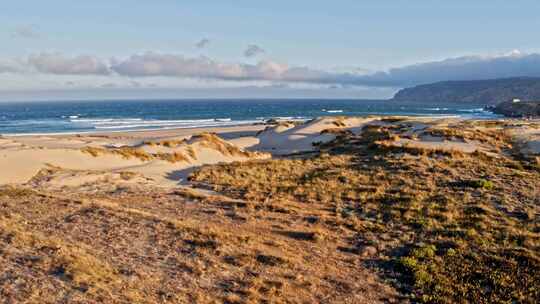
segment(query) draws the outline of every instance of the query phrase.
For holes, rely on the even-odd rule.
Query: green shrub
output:
[[[494,186],[493,182],[485,179],[480,179],[478,180],[474,180],[469,182],[469,186],[473,187],[474,188],[478,188],[488,190],[490,190],[494,188]]]

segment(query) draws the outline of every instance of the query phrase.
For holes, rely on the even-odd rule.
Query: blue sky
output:
[[[166,0],[146,1],[106,0],[82,1],[53,0],[39,1],[18,0],[3,2],[0,14],[0,82],[0,98],[47,96],[54,98],[68,92],[77,96],[140,95],[162,93],[183,98],[192,92],[217,98],[224,91],[266,97],[301,97],[309,91],[309,97],[387,97],[401,87],[445,79],[484,78],[514,76],[540,76],[540,46],[538,42],[540,1],[436,1],[347,1],[180,1]]]

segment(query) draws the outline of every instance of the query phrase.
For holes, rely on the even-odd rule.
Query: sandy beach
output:
[[[96,170],[102,172],[118,172],[127,170],[143,174],[155,179],[160,183],[166,185],[173,185],[180,181],[176,178],[167,178],[167,175],[197,165],[225,161],[240,160],[244,157],[217,154],[211,149],[195,146],[201,155],[196,159],[189,162],[173,163],[161,160],[143,160],[139,158],[110,154],[96,157],[84,152],[84,148],[93,147],[109,148],[118,147],[137,147],[146,142],[168,142],[181,141],[196,134],[207,133],[216,133],[222,138],[232,139],[247,136],[254,136],[256,132],[264,128],[264,126],[242,126],[238,127],[208,128],[164,130],[106,133],[96,133],[86,134],[16,136],[0,138],[0,165],[3,169],[0,175],[0,184],[11,183],[25,183],[42,169],[53,167],[74,170]],[[170,152],[168,148],[164,147],[165,152]]]

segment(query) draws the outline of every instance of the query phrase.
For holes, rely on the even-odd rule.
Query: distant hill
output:
[[[420,85],[415,87],[403,89],[396,93],[392,100],[397,101],[409,101],[432,102],[461,102],[465,103],[474,102],[480,102],[489,105],[493,105],[516,98],[527,101],[532,100],[540,100],[540,78],[524,77],[518,78],[511,78],[487,80],[458,81],[447,81],[430,84]]]

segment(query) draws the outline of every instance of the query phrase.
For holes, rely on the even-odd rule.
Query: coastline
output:
[[[197,290],[202,272],[218,287],[232,275],[239,282],[245,278],[245,271],[261,270],[256,282],[262,291],[281,286],[283,294],[289,299],[304,291],[314,303],[313,291],[325,288],[324,294],[334,293],[338,303],[342,292],[325,279],[331,275],[340,287],[361,284],[360,303],[370,303],[379,295],[399,303],[401,286],[422,286],[417,292],[430,294],[431,288],[406,280],[393,281],[402,285],[387,284],[390,275],[360,265],[375,259],[398,262],[395,272],[405,275],[418,264],[430,271],[430,275],[450,296],[460,279],[463,264],[476,265],[470,275],[491,277],[502,272],[510,278],[536,274],[517,263],[496,268],[468,257],[508,258],[497,251],[508,247],[505,238],[498,244],[500,225],[528,238],[517,248],[530,263],[538,263],[538,238],[529,221],[538,211],[540,171],[540,122],[516,119],[470,120],[461,118],[377,116],[359,117],[323,117],[304,122],[283,122],[267,125],[42,136],[0,137],[0,196],[2,217],[0,232],[4,231],[7,248],[20,248],[34,259],[23,266],[41,272],[43,285],[58,284],[57,269],[66,269],[74,281],[61,281],[71,293],[81,281],[86,287],[84,297],[101,299],[99,286],[106,286],[114,293],[104,299],[134,298],[125,290],[137,290],[137,286],[148,286],[153,290],[162,290],[163,283],[145,279],[157,273],[174,286],[191,284]],[[476,235],[487,235],[494,252],[474,245]],[[19,250],[10,256],[9,267],[22,267]],[[227,284],[223,289],[211,287],[208,299],[230,292]],[[315,289],[305,289],[294,281],[306,278]],[[531,284],[517,282],[516,290],[531,291]],[[445,244],[452,244],[450,255],[439,251]],[[134,265],[139,274],[126,269],[126,265]],[[161,296],[158,292],[150,301],[159,302]],[[42,269],[43,259],[52,265]],[[441,228],[448,232],[441,241]],[[36,284],[33,275],[25,281]],[[496,215],[497,221],[492,221],[488,215]],[[450,271],[438,265],[451,265]],[[402,255],[395,252],[408,247]]]
[[[271,118],[254,122],[250,120],[247,122],[238,121],[229,125],[213,126],[196,126],[182,127],[178,126],[149,128],[109,130],[106,131],[102,130],[64,131],[31,133],[0,133],[0,136],[6,137],[45,136],[57,136],[92,135],[99,136],[116,134],[151,133],[156,132],[173,133],[185,129],[188,134],[198,130],[215,130],[210,132],[214,132],[222,129],[246,127],[248,129],[258,126],[267,126],[269,120],[275,120],[279,122],[304,122],[323,117],[332,118],[340,113],[335,113],[335,115],[322,116],[311,118],[287,118],[281,117],[275,118]],[[378,114],[350,115],[342,115],[345,117],[404,117],[422,119],[452,119],[475,120],[509,119],[512,117],[505,117],[501,115],[490,112],[494,116],[479,117],[468,114],[395,114],[388,113]]]
[[[42,170],[53,167],[73,170],[109,172],[131,171],[152,179],[159,184],[173,187],[185,181],[189,170],[207,164],[245,160],[298,153],[315,150],[317,144],[331,141],[344,132],[361,133],[364,126],[369,125],[389,124],[393,121],[407,121],[420,130],[434,124],[450,125],[465,121],[483,121],[453,116],[425,116],[421,117],[401,116],[384,116],[368,115],[355,117],[328,116],[302,122],[278,122],[274,125],[262,124],[231,126],[100,132],[85,133],[0,136],[0,167],[5,168],[0,175],[0,183],[26,183]],[[476,150],[479,144],[474,142],[446,141],[435,138],[420,141],[401,139],[402,144],[412,144],[422,147],[434,147],[442,149],[461,149],[468,152]],[[531,143],[526,148],[536,152],[540,135],[534,130],[523,132],[517,136],[528,137],[523,140]],[[507,119],[497,119],[499,123],[512,122]],[[202,139],[197,139],[200,134],[210,134]]]
[[[184,128],[233,126],[264,122],[269,119],[286,120],[305,120],[323,116],[367,116],[372,115],[387,116],[394,115],[419,117],[428,116],[439,117],[458,116],[466,118],[495,118],[494,114],[486,112],[481,104],[450,104],[443,107],[439,104],[428,104],[417,102],[360,101],[346,100],[314,100],[298,102],[291,100],[279,100],[260,102],[242,102],[236,101],[220,102],[208,100],[195,102],[183,101],[129,102],[115,103],[111,102],[97,103],[84,103],[80,102],[60,103],[51,102],[22,104],[0,104],[0,134],[7,136],[68,134],[78,133],[84,134]]]
[[[168,136],[191,135],[198,132],[208,132],[221,133],[225,131],[258,131],[268,125],[263,123],[259,124],[244,124],[225,126],[207,127],[203,126],[199,127],[191,127],[185,128],[181,127],[175,128],[160,128],[148,129],[126,130],[94,131],[68,132],[35,133],[0,134],[0,135],[7,138],[28,137],[51,136],[49,137],[79,136],[77,135],[86,136],[107,136],[109,137],[116,136],[120,137],[125,136],[139,136],[144,137],[144,135],[149,137],[160,136]]]

